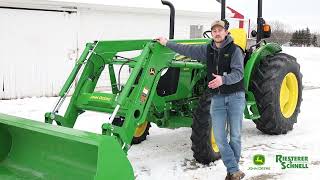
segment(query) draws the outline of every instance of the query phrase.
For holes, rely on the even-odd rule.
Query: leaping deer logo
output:
[[[254,160],[254,164],[257,165],[263,165],[265,163],[265,159],[264,155],[258,154],[259,155],[255,155],[253,159]]]

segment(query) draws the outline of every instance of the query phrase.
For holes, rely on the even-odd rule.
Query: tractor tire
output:
[[[144,123],[137,127],[135,133],[131,142],[131,144],[138,144],[145,140],[146,140],[147,135],[149,135],[149,130],[151,126],[150,122],[145,121]],[[123,125],[124,119],[123,117],[115,117],[112,123],[114,125],[120,126],[121,127]]]
[[[287,54],[282,53],[278,53],[271,56],[267,56],[255,69],[253,73],[250,89],[254,94],[259,112],[261,117],[254,121],[257,129],[264,133],[272,135],[286,134],[289,131],[293,129],[293,125],[297,122],[297,117],[299,112],[302,99],[302,75],[300,72],[300,65],[297,63],[295,58]]]
[[[136,128],[136,130],[132,140],[131,144],[138,144],[145,140],[146,140],[147,135],[149,135],[149,129],[151,126],[150,122],[146,122],[148,121],[145,122]]]
[[[192,146],[191,148],[193,152],[193,157],[200,163],[204,164],[208,164],[217,160],[221,158],[218,147],[217,146],[215,142],[212,127],[212,122],[210,114],[211,95],[208,93],[203,93],[205,94],[201,96],[199,100],[199,104],[197,108],[194,112],[193,115],[192,132],[191,136]]]

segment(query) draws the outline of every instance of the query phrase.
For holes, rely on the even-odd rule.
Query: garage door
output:
[[[77,47],[76,13],[59,12],[35,10],[7,9],[0,9],[0,99],[18,98],[34,96],[53,96],[58,94],[61,87],[66,79],[74,64]]]

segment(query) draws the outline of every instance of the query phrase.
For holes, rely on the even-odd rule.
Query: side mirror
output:
[[[252,30],[251,32],[251,36],[254,37],[258,36],[257,35],[257,31],[256,30]]]

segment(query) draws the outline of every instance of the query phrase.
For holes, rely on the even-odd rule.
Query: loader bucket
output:
[[[98,180],[127,180],[134,179],[133,169],[123,150],[121,148],[115,137],[91,133],[63,127],[56,126],[22,118],[8,115],[0,114],[0,180],[10,179],[14,180],[18,179],[25,180],[72,180],[91,180],[89,179]]]

